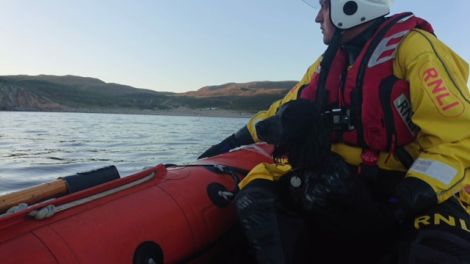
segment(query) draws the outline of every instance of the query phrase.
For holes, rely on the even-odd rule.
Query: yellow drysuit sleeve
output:
[[[286,103],[290,101],[294,100],[298,98],[302,89],[309,84],[314,71],[318,68],[321,59],[319,59],[309,67],[301,80],[281,99],[272,103],[268,109],[257,113],[249,120],[247,126],[250,133],[254,141],[258,143],[259,139],[257,136],[255,128],[256,123],[269,117],[275,115],[279,108]]]
[[[433,35],[421,30],[413,30],[402,42],[397,52],[394,68],[395,73],[399,78],[408,80],[410,84],[410,91],[411,103],[414,114],[412,120],[420,129],[416,142],[419,147],[419,155],[407,173],[407,177],[415,177],[428,183],[437,194],[438,202],[443,202],[461,189],[465,178],[465,170],[470,167],[470,96],[467,82],[469,69],[468,64]]]
[[[259,142],[255,128],[256,123],[276,114],[276,113],[281,106],[290,101],[295,100],[300,97],[301,90],[309,84],[314,71],[318,68],[321,58],[320,58],[309,67],[301,80],[281,99],[271,104],[267,110],[258,112],[248,122],[247,126],[250,133],[255,142]],[[275,164],[261,163],[251,170],[249,174],[239,183],[239,187],[243,188],[255,179],[261,179],[275,181],[279,179],[284,174],[291,170],[290,165],[286,164],[281,165]]]

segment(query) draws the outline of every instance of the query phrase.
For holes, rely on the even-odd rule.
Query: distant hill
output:
[[[196,109],[216,108],[246,112],[254,112],[268,107],[270,103],[280,98],[291,88],[295,85],[295,81],[270,82],[230,83],[222,85],[204,87],[196,91],[184,93],[158,92],[152,90],[135,88],[130,86],[112,83],[106,83],[98,79],[78,76],[62,76],[42,75],[36,76],[19,75],[15,76],[0,76],[0,110],[23,111],[67,111],[90,112],[130,112],[167,110],[182,107]]]
[[[237,83],[229,83],[221,85],[209,86],[203,87],[198,90],[193,92],[189,92],[185,93],[185,95],[197,97],[206,97],[229,96],[252,96],[273,95],[284,94],[297,83],[293,81],[281,81],[277,82],[267,81],[259,81],[261,82]]]

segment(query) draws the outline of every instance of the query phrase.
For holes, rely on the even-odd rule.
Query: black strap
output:
[[[398,159],[406,169],[409,169],[412,165],[414,161],[413,157],[405,150],[403,146],[398,146],[396,150],[396,155]]]
[[[342,35],[341,31],[337,30],[334,35],[332,40],[324,54],[322,60],[320,64],[320,72],[318,84],[316,88],[315,102],[317,106],[318,105],[321,112],[325,112],[328,105],[328,91],[326,85],[330,69],[335,57],[341,42]]]
[[[396,145],[397,138],[392,135],[396,135],[396,131],[395,124],[393,116],[393,112],[391,104],[391,99],[393,88],[395,84],[398,80],[398,78],[392,75],[381,81],[380,87],[380,98],[382,107],[384,114],[384,124],[386,132],[387,140],[388,143],[386,148],[390,150],[392,145]],[[396,142],[391,142],[394,140]]]

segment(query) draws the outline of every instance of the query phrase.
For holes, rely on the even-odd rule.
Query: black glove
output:
[[[250,133],[247,127],[245,126],[235,133],[226,138],[218,144],[212,146],[199,156],[198,159],[209,157],[228,152],[230,150],[237,147],[254,143]]]
[[[396,191],[396,197],[398,201],[398,208],[396,211],[395,215],[398,221],[402,222],[438,204],[437,196],[433,189],[425,182],[417,178],[413,177],[407,177],[398,184]]]

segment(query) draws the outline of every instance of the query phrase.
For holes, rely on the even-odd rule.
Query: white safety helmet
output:
[[[331,20],[334,26],[340,29],[348,29],[372,20],[390,13],[390,7],[393,0],[330,0],[330,14]],[[326,0],[302,0],[306,3],[315,8],[319,7],[318,2]]]

